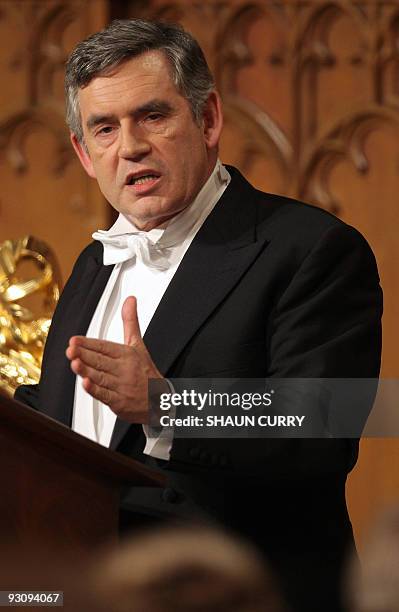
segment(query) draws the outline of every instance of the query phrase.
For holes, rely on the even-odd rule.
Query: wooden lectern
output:
[[[118,512],[120,488],[128,484],[142,486],[162,486],[164,479],[163,475],[139,463],[101,446],[75,433],[65,426],[4,395],[0,395],[0,541],[3,546],[12,548],[45,550],[72,554],[88,552],[98,545],[116,538],[118,529]]]

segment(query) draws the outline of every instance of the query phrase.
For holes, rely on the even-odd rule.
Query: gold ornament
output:
[[[39,382],[43,351],[53,313],[59,297],[61,281],[57,262],[49,247],[44,243],[30,236],[17,240],[8,240],[0,244],[0,389],[12,396],[16,388],[22,384],[34,384]],[[27,279],[20,275],[21,269],[28,265],[30,269]],[[32,274],[32,263],[34,270]]]

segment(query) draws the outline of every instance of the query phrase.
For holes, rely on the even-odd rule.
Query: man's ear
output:
[[[212,149],[218,146],[219,141],[223,125],[223,117],[221,100],[219,95],[216,91],[212,91],[209,95],[203,111],[203,126],[205,141],[208,149]]]
[[[74,149],[83,167],[87,173],[91,178],[96,178],[96,176],[92,163],[91,159],[87,150],[84,144],[80,141],[78,139],[75,134],[71,132],[70,135],[71,142]]]

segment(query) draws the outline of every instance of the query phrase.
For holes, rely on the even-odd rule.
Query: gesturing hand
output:
[[[153,362],[145,346],[141,336],[137,315],[137,303],[135,297],[128,297],[125,301],[122,308],[122,314],[124,334],[124,344],[78,336],[71,337],[65,354],[71,362],[71,368],[74,373],[82,377],[82,383],[84,388],[91,396],[105,404],[122,419],[132,423],[148,423],[148,378],[163,378]]]

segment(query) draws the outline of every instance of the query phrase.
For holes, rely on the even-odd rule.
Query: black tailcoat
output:
[[[375,260],[366,242],[356,230],[322,210],[289,199],[256,191],[234,168],[229,168],[233,180],[195,237],[165,293],[144,335],[145,344],[160,372],[167,377],[293,377],[358,378],[379,376],[382,300]],[[164,491],[138,489],[127,494],[126,504],[135,510],[157,514],[195,514],[197,509],[230,528],[252,539],[268,556],[294,609],[303,612],[338,611],[337,587],[345,553],[353,540],[345,502],[345,480],[357,457],[357,442],[348,439],[268,440],[175,439],[169,464],[162,467],[170,474],[170,486]],[[59,301],[46,346],[40,384],[35,387],[21,387],[16,397],[67,425],[71,425],[75,379],[64,352],[72,335],[84,335],[113,267],[102,264],[102,245],[95,241],[82,252]],[[110,447],[143,461],[144,436],[141,427],[117,420]]]

